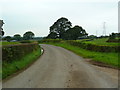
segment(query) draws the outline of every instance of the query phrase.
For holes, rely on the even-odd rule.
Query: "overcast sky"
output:
[[[0,19],[4,20],[5,23],[4,26],[5,35],[9,35],[12,36],[15,34],[19,34],[23,35],[26,31],[31,31],[35,33],[35,36],[47,36],[49,32],[49,27],[58,19],[62,17],[66,17],[72,24],[72,26],[77,25],[82,26],[90,36],[92,34],[96,35],[96,31],[97,31],[97,35],[102,35],[103,33],[103,22],[106,22],[106,33],[109,34],[113,32],[118,32],[118,0],[0,0]]]

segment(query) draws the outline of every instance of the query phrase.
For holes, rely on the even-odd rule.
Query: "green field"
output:
[[[107,53],[103,52],[99,52],[91,51],[84,49],[81,48],[76,46],[71,45],[67,43],[65,42],[67,41],[64,41],[55,43],[51,42],[47,43],[46,42],[44,43],[49,44],[59,46],[69,50],[85,58],[89,58],[95,61],[104,63],[105,64],[112,66],[112,67],[120,67],[120,66],[118,66],[118,53],[112,52],[109,53],[105,52]]]
[[[96,45],[100,45],[103,46],[101,45],[106,46],[118,46],[118,43],[105,42],[109,39],[107,38],[102,38],[100,39],[95,39],[91,41],[85,41],[83,42],[88,43]],[[78,39],[77,41],[79,41]],[[81,42],[81,41],[80,40],[80,42]]]

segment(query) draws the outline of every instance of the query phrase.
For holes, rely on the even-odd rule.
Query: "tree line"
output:
[[[8,41],[15,40],[15,41],[28,40],[33,39],[35,35],[33,32],[29,31],[27,33],[26,31],[23,35],[23,37],[19,34],[15,34],[13,37],[9,36],[3,37],[2,40],[7,40]]]
[[[114,42],[118,41],[116,40],[117,36],[118,38],[120,37],[120,33],[113,33],[108,36],[102,36],[98,37],[94,35],[89,35],[88,37],[88,33],[84,30],[86,29],[84,29],[80,26],[78,25],[74,25],[76,26],[72,27],[72,23],[66,18],[64,17],[59,18],[55,23],[54,21],[54,23],[49,29],[50,31],[47,37],[34,37],[35,35],[33,32],[29,31],[24,33],[22,37],[20,34],[15,34],[13,37],[9,36],[3,37],[2,40],[6,40],[9,41],[14,40],[18,41],[25,40],[29,40],[34,38],[35,40],[42,39],[42,38],[45,39],[57,39],[70,40],[74,40],[87,38],[92,40],[96,38],[96,39],[99,38],[109,38],[108,42],[114,41]],[[2,27],[4,23],[3,20],[0,20],[0,36],[2,37],[4,34],[3,28]]]

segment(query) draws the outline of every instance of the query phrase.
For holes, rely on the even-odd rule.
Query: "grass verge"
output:
[[[93,60],[94,61],[101,62],[108,65],[112,65],[111,66],[116,68],[117,66],[117,68],[120,67],[119,65],[118,67],[118,53],[112,53],[114,52],[109,53],[97,52],[86,50],[76,46],[73,46],[65,42],[60,42],[62,43],[47,43],[45,44],[49,44],[62,47],[71,51],[79,55],[84,57],[85,58],[89,58]]]
[[[41,50],[39,49],[27,55],[21,59],[19,60],[20,59],[16,60],[15,60],[11,63],[4,63],[6,62],[3,63],[2,72],[2,79],[4,79],[16,72],[27,67],[28,66],[33,62],[36,60],[37,60],[37,59],[41,54]]]

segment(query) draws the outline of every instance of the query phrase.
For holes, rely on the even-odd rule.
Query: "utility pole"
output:
[[[106,36],[106,22],[103,22],[103,36]]]

